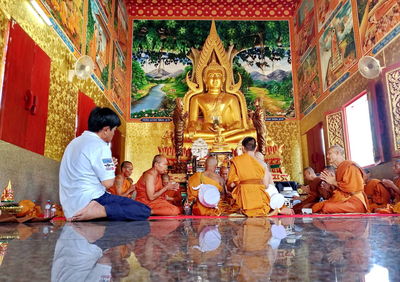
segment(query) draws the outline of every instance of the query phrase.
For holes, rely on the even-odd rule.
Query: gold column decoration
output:
[[[143,172],[151,167],[153,157],[157,154],[159,154],[158,147],[161,147],[162,139],[167,130],[173,131],[173,123],[171,122],[166,123],[152,122],[147,123],[143,122],[144,123],[127,123],[126,127],[125,156],[125,160],[130,161],[133,163],[134,168],[132,176],[135,182],[139,179]]]
[[[302,154],[301,149],[300,128],[299,121],[295,120],[289,120],[291,121],[270,122],[266,122],[267,131],[267,135],[278,145],[283,144],[282,153],[283,160],[282,164],[286,171],[290,176],[292,181],[296,181],[302,183],[303,179],[302,174]]]
[[[398,68],[393,70],[386,73],[386,85],[388,96],[389,107],[390,119],[390,125],[392,133],[393,141],[393,150],[395,155],[400,155],[400,68]]]
[[[327,129],[328,143],[328,147],[330,147],[334,145],[339,145],[344,148],[345,148],[345,143],[343,125],[343,118],[342,113],[341,111],[330,114],[329,113],[326,117]]]
[[[308,145],[307,136],[308,135],[304,134],[302,135],[301,136],[302,152],[302,156],[303,164],[304,168],[309,166],[308,151]]]
[[[4,88],[3,87],[3,81],[4,73],[5,61],[3,57],[6,53],[2,51],[5,50],[5,44],[7,43],[7,39],[6,36],[8,32],[8,24],[9,20],[8,19],[5,15],[1,9],[0,12],[0,89]]]

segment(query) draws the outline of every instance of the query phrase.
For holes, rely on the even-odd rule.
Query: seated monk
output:
[[[333,192],[333,196],[328,200],[321,202],[320,210],[314,212],[329,213],[365,213],[369,211],[368,199],[364,192],[363,170],[355,163],[345,159],[345,153],[343,148],[335,144],[334,146],[330,147],[327,153],[327,158],[330,164],[337,167],[336,175],[327,171],[322,172],[320,178],[329,184],[333,185],[337,188]]]
[[[221,178],[222,178],[224,182],[224,186],[226,186],[228,178],[229,170],[229,168],[225,166],[222,166],[220,169],[219,174]]]
[[[170,190],[166,192],[165,196],[166,200],[170,201],[170,202],[176,206],[181,207],[182,207],[182,200],[183,200],[179,189],[177,190]],[[166,186],[170,182],[170,176],[167,174],[163,174],[162,177],[162,186]]]
[[[179,208],[168,202],[165,197],[165,193],[170,190],[177,191],[179,187],[179,184],[169,182],[167,185],[163,186],[162,183],[161,175],[167,173],[168,164],[167,160],[164,156],[160,155],[156,155],[153,160],[152,164],[152,168],[144,172],[138,181],[136,185],[137,194],[136,199],[138,201],[147,204],[151,209],[151,214],[154,215],[171,216],[180,214]]]
[[[188,185],[188,202],[194,202],[192,209],[192,215],[211,216],[219,216],[223,211],[221,206],[222,202],[221,199],[217,208],[212,208],[204,206],[198,199],[199,194],[199,190],[192,189],[202,184],[207,184],[214,185],[219,191],[222,195],[224,192],[224,182],[222,178],[217,174],[215,172],[217,165],[217,161],[215,157],[209,157],[207,159],[205,165],[205,172],[197,172],[189,178]]]
[[[395,204],[399,202],[400,202],[400,159],[397,159],[393,161],[393,171],[395,175],[393,181],[388,179],[383,179],[382,182],[385,186],[387,188],[388,188],[391,194],[393,201]]]
[[[312,208],[313,205],[319,202],[321,198],[327,200],[331,196],[329,192],[331,189],[330,185],[325,182],[319,177],[315,174],[314,170],[310,167],[304,169],[304,174],[306,178],[312,178],[312,180],[309,184],[309,192],[307,198],[303,200],[299,203],[293,206],[293,211],[294,209],[295,214],[301,214],[303,208]],[[328,166],[324,169],[335,174],[335,168],[332,166]],[[306,176],[307,173],[307,177]]]
[[[265,188],[271,183],[271,179],[269,171],[255,158],[256,141],[254,137],[245,137],[242,142],[244,154],[233,158],[231,161],[231,166],[228,178],[228,190],[233,188],[232,195],[237,205],[246,216],[267,216],[271,209],[269,205],[270,198]],[[290,213],[293,211],[289,209],[288,212]]]
[[[124,161],[121,165],[121,174],[117,175],[115,178],[113,186],[108,189],[108,191],[112,194],[126,197],[131,198],[133,193],[136,189],[136,186],[131,182],[129,177],[132,173],[133,167],[132,163],[128,161]]]
[[[379,179],[370,179],[370,172],[368,169],[364,169],[364,180],[365,182],[364,191],[368,198],[371,212],[376,210],[374,209],[380,208],[384,208],[389,204],[391,200],[391,196],[390,192],[385,186]]]

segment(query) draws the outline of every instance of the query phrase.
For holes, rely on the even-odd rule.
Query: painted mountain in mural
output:
[[[174,78],[182,74],[183,72],[183,70],[179,70],[172,73],[170,73],[167,71],[163,69],[154,69],[154,70],[146,74],[147,77],[152,79],[155,80],[164,80],[170,78]]]
[[[154,70],[146,74],[146,76],[155,79],[163,79],[169,76],[171,74],[163,69],[154,69]]]
[[[292,73],[281,70],[277,70],[267,75],[265,75],[259,72],[255,71],[250,73],[251,78],[254,80],[263,81],[261,82],[275,81],[280,82],[291,75],[291,74]]]
[[[175,98],[184,96],[188,89],[185,79],[187,74],[192,73],[192,63],[188,55],[192,48],[201,48],[209,33],[211,21],[183,20],[141,20],[133,22],[134,39],[132,44],[131,118],[154,117],[170,117],[175,107]],[[254,99],[262,98],[267,115],[293,117],[293,87],[292,83],[289,26],[288,21],[216,21],[217,30],[226,50],[232,45],[232,52],[237,54],[233,60],[233,67],[236,81],[241,76],[241,90],[246,100],[247,106],[250,110],[254,110]]]

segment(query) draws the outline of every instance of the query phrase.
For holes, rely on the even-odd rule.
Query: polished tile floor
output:
[[[168,219],[140,222],[93,222],[64,224],[0,224],[0,281],[186,281],[389,281],[400,281],[400,217],[360,217],[267,218]]]

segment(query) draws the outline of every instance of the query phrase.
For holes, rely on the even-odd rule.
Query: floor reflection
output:
[[[400,251],[398,239],[400,222],[398,217],[326,217],[320,218],[273,218],[189,219],[170,219],[140,222],[99,222],[71,223],[64,225],[28,224],[0,225],[0,280],[9,281],[161,281],[400,281],[399,264]]]

